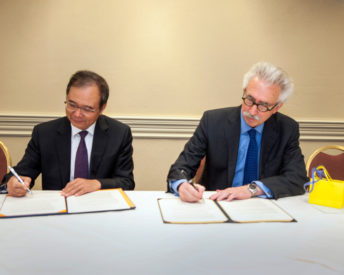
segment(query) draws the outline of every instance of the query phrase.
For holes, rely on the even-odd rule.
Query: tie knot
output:
[[[255,138],[256,132],[256,130],[254,129],[252,129],[248,131],[248,133],[250,137],[250,139],[251,139]]]
[[[84,137],[89,133],[86,131],[82,131],[80,132],[79,133],[79,134],[81,138],[82,139],[86,138]]]

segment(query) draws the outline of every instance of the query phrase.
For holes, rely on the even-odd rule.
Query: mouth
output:
[[[73,118],[72,116],[71,120],[75,123],[82,123],[85,121],[82,119]]]

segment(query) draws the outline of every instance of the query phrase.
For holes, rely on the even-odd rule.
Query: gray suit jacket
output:
[[[58,119],[40,124],[34,127],[31,139],[27,147],[24,155],[21,161],[14,168],[19,175],[27,176],[32,178],[31,188],[37,176],[42,172],[42,188],[45,190],[62,190],[70,180],[71,132],[71,125],[66,116]],[[90,172],[90,178],[100,180],[102,189],[111,188],[122,188],[126,190],[132,190],[135,186],[133,175],[132,144],[132,137],[130,128],[126,125],[106,116],[101,115],[96,122],[91,155]],[[4,177],[5,182],[12,176],[9,174]]]
[[[202,158],[206,155],[206,161],[204,171],[200,183],[206,187],[206,190],[224,189],[232,186],[236,166],[240,136],[240,118],[241,106],[235,107],[212,110],[205,112],[194,134],[185,146],[183,151],[175,162],[171,167],[168,176],[168,180],[184,178],[179,171],[183,168],[190,178],[194,177]],[[304,159],[299,144],[299,130],[297,122],[290,118],[280,113],[276,113],[269,118],[265,123],[262,137],[259,172],[259,179],[273,192],[274,198],[296,195],[304,193],[303,184],[308,181],[306,174]]]

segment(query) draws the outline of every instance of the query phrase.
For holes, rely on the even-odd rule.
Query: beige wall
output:
[[[97,0],[0,0],[0,76],[1,86],[0,115],[62,115],[65,87],[71,74],[80,69],[94,70],[105,77],[110,85],[111,93],[105,114],[112,116],[142,116],[199,118],[204,110],[240,104],[242,74],[254,63],[260,60],[269,61],[286,69],[295,81],[295,93],[281,111],[299,120],[326,121],[343,121],[344,111],[340,103],[344,101],[344,87],[341,83],[344,73],[344,0],[287,0],[283,1],[269,0],[174,0]],[[138,189],[164,189],[165,177],[170,164],[174,161],[187,139],[147,138],[134,138],[135,177]],[[23,154],[28,138],[3,134],[0,139],[8,143],[15,164]],[[303,140],[302,147],[307,157],[313,149],[323,144],[334,143],[343,144],[343,140],[332,142],[325,139],[312,142]]]

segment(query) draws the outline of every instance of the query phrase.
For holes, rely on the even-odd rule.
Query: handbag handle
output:
[[[319,165],[318,167],[312,169],[312,179],[308,182],[304,184],[304,187],[305,191],[310,193],[313,191],[315,183],[319,181],[324,179],[330,182],[332,179],[325,167],[323,165]],[[310,186],[310,191],[309,189]]]

